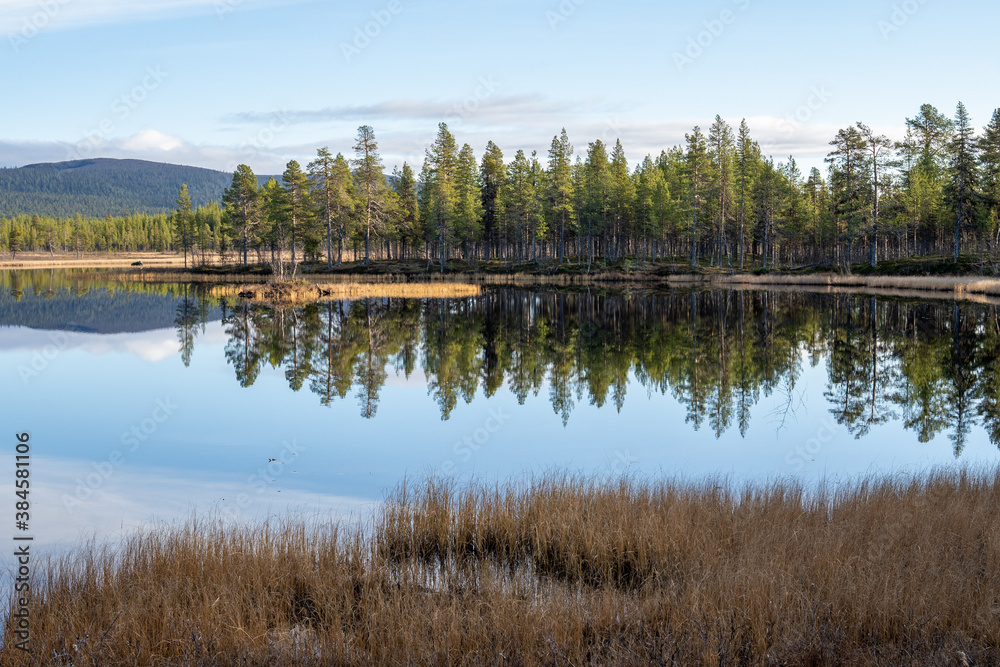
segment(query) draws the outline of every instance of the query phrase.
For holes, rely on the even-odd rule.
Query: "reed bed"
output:
[[[14,259],[0,258],[0,270],[24,269],[37,270],[79,268],[83,269],[98,268],[126,268],[136,261],[141,261],[148,267],[162,268],[184,266],[184,260],[182,256],[172,253],[138,252],[115,255],[99,253],[88,253],[78,258],[75,254],[58,253],[52,256],[47,252],[19,252]]]
[[[831,274],[790,275],[774,274],[772,275],[726,275],[677,277],[668,278],[668,282],[681,283],[692,281],[701,284],[717,285],[782,286],[813,286],[870,290],[891,289],[947,293],[955,298],[962,298],[967,295],[1000,296],[1000,280],[953,276],[859,276]]]
[[[341,283],[295,283],[232,285],[211,286],[208,290],[209,295],[217,297],[237,296],[248,300],[273,303],[303,303],[327,300],[376,298],[403,298],[420,299],[461,298],[477,296],[482,293],[481,286],[462,283],[385,283],[345,282]]]
[[[450,283],[472,285],[524,287],[540,286],[559,287],[605,287],[646,289],[660,287],[732,288],[739,289],[773,289],[798,287],[812,291],[843,292],[867,292],[892,296],[897,295],[926,296],[967,300],[1000,297],[1000,279],[954,276],[872,276],[829,274],[810,274],[792,275],[779,273],[762,275],[740,274],[681,274],[665,275],[647,271],[603,271],[583,274],[558,273],[548,274],[519,272],[505,273],[386,273],[304,274],[299,278],[300,282],[323,285],[356,284],[394,285],[399,284],[437,284]],[[97,272],[95,277],[127,282],[184,282],[198,284],[265,284],[271,281],[268,275],[184,272],[176,269],[153,268],[153,270],[137,269]]]
[[[133,535],[115,549],[93,547],[48,563],[39,574],[31,607],[34,662],[5,643],[0,653],[3,665],[579,665],[996,665],[1000,657],[1000,473],[937,473],[914,479],[869,479],[828,491],[781,483],[736,488],[724,483],[691,484],[623,479],[611,483],[554,474],[520,483],[458,487],[435,480],[397,487],[366,526],[317,526],[289,523],[237,526],[201,522]]]

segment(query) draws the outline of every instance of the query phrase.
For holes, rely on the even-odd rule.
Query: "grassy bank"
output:
[[[733,491],[721,486],[627,481],[603,484],[584,479],[549,477],[527,483],[456,490],[434,483],[398,487],[367,529],[274,524],[249,528],[200,523],[133,536],[118,550],[90,550],[48,564],[32,601],[33,645],[42,665],[400,665],[405,664],[502,665],[995,665],[1000,653],[1000,471],[986,474],[938,474],[917,480],[869,480],[832,492],[809,493],[786,483]],[[27,665],[31,662],[7,644],[0,652],[3,665]]]
[[[7,253],[0,257],[0,270],[24,269],[28,270],[94,268],[124,268],[139,260],[147,267],[184,267],[184,256],[176,253],[145,252],[123,253],[118,254],[98,252],[92,252],[77,254],[71,253],[24,252],[20,252],[12,257]]]
[[[322,283],[294,282],[277,284],[261,283],[238,285],[213,285],[208,287],[208,294],[217,297],[227,297],[236,296],[254,301],[279,304],[295,304],[329,300],[376,298],[461,298],[477,296],[482,293],[481,287],[473,284],[450,282],[426,283],[383,283],[359,282]]]

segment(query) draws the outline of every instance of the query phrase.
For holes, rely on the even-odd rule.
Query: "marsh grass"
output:
[[[832,490],[809,490],[784,482],[738,488],[715,482],[698,485],[625,479],[614,482],[554,475],[518,483],[457,487],[438,481],[398,486],[366,526],[308,526],[293,522],[235,527],[201,522],[134,535],[116,549],[91,548],[46,564],[32,602],[33,647],[40,664],[75,665],[501,665],[994,665],[1000,653],[1000,471],[939,473],[916,479],[868,479]],[[0,652],[2,665],[31,664],[8,644]]]
[[[209,296],[220,297],[236,296],[254,301],[285,304],[304,303],[327,300],[378,298],[410,298],[414,299],[435,298],[462,298],[478,296],[482,293],[481,286],[463,283],[376,283],[364,282],[318,283],[297,282],[293,283],[232,285],[211,286],[208,291]]]

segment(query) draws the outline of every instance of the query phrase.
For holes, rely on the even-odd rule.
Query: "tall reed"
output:
[[[607,482],[561,474],[501,484],[459,487],[442,480],[400,484],[366,525],[317,526],[291,522],[241,526],[193,520],[179,527],[136,534],[115,548],[92,547],[45,565],[31,604],[34,651],[41,665],[405,665],[409,664],[624,665],[995,665],[1000,659],[1000,472],[935,472],[924,477],[865,479],[830,491],[783,482],[739,487],[721,482],[690,483],[629,479]],[[2,665],[33,664],[8,643],[0,651]]]

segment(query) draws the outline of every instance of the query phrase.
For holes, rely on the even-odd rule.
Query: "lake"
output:
[[[790,292],[673,290],[660,293],[491,289],[479,297],[444,300],[367,299],[275,308],[212,297],[207,289],[183,285],[112,284],[69,271],[0,273],[0,367],[4,434],[32,433],[32,529],[37,540],[58,549],[196,515],[250,521],[270,516],[363,518],[390,488],[406,479],[503,480],[556,470],[609,479],[626,475],[740,482],[793,478],[811,486],[874,474],[910,474],[938,466],[978,467],[1000,461],[1000,310],[993,305]],[[13,446],[8,446],[2,469],[13,479]]]

